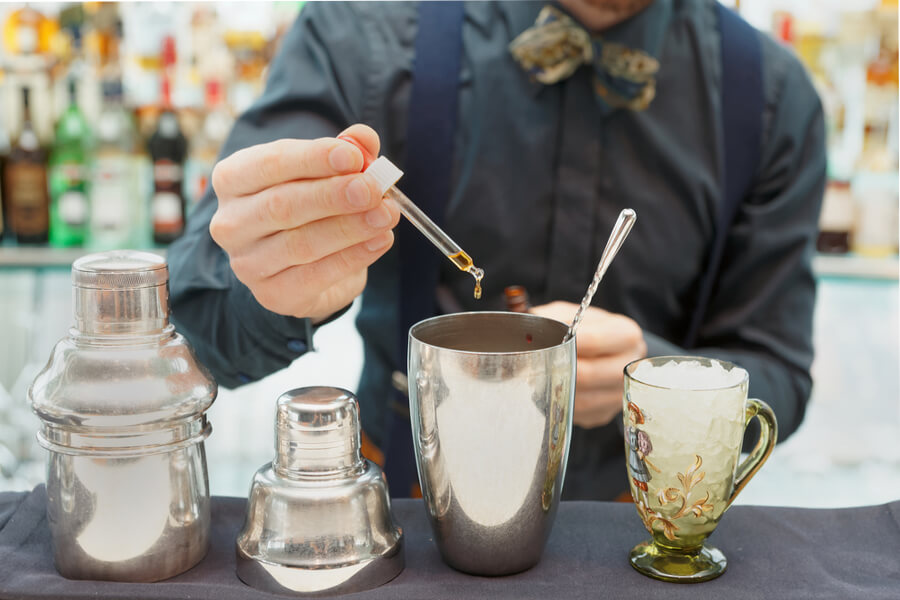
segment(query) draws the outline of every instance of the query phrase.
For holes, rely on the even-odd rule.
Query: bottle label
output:
[[[129,229],[128,212],[127,208],[129,203],[129,179],[130,171],[126,160],[112,159],[97,160],[94,180],[92,181],[90,211],[91,229],[100,232],[117,232],[127,237]]]
[[[88,215],[88,203],[86,195],[78,190],[69,190],[60,196],[58,200],[58,209],[60,218],[65,225],[74,228],[78,228],[82,227],[87,223]]]
[[[182,230],[184,221],[182,216],[181,199],[179,195],[171,192],[157,192],[152,199],[152,214],[154,231],[158,234],[177,234]]]
[[[154,162],[153,169],[155,194],[152,199],[151,205],[154,234],[163,236],[180,235],[184,225],[184,211],[181,192],[183,173],[181,165],[165,159],[161,159]]]
[[[75,163],[64,163],[57,166],[54,173],[70,187],[75,187],[81,185],[86,178],[87,175],[86,170],[83,165]]]
[[[10,229],[17,234],[26,236],[39,235],[48,230],[49,221],[46,169],[42,164],[29,163],[9,164],[6,171],[8,179],[7,185]]]
[[[167,188],[179,184],[182,179],[182,170],[181,166],[169,161],[161,160],[154,163],[154,179],[158,188]]]
[[[89,216],[88,201],[85,191],[86,170],[82,165],[75,163],[62,163],[51,169],[50,178],[50,188],[51,196],[54,200],[57,212],[63,224],[68,227],[79,228],[86,226]]]

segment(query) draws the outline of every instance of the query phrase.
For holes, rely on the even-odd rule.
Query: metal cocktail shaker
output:
[[[247,517],[236,542],[237,574],[247,584],[266,591],[294,595],[331,595],[366,590],[387,583],[404,569],[403,533],[393,522],[386,479],[378,466],[360,455],[360,430],[357,401],[351,393],[337,387],[306,387],[285,392],[277,401],[275,460],[261,468],[255,475],[250,491]]]
[[[420,484],[436,542],[445,562],[458,570],[479,575],[504,575],[526,570],[538,562],[552,526],[561,493],[571,433],[575,378],[575,340],[562,341],[568,327],[564,323],[528,314],[476,312],[444,315],[420,322],[410,329],[408,363],[411,423]]]
[[[48,515],[56,567],[62,575],[69,578],[143,582],[165,579],[187,570],[201,560],[208,548],[210,517],[207,471],[203,441],[211,431],[205,415],[217,394],[216,384],[168,320],[168,273],[165,261],[155,254],[133,251],[113,251],[85,256],[75,262],[72,269],[75,327],[55,346],[48,363],[28,390],[33,409],[43,422],[37,441],[50,452],[47,474]]]

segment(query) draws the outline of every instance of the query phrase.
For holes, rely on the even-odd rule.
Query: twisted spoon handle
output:
[[[623,209],[620,214],[612,230],[608,241],[599,261],[597,269],[584,297],[563,340],[565,342],[572,338],[578,325],[582,319],[584,312],[589,305],[606,271],[628,235],[636,219],[636,212],[631,209]]]

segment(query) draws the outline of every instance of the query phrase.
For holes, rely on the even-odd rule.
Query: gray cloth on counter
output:
[[[395,580],[377,589],[340,598],[402,599],[563,598],[595,600],[599,598],[732,599],[782,598],[820,600],[897,600],[900,590],[900,503],[845,509],[809,509],[737,506],[727,512],[710,542],[724,552],[729,562],[725,575],[697,586],[657,582],[635,572],[628,563],[629,548],[648,537],[631,503],[563,502],[540,564],[530,570],[513,576],[490,578],[464,575],[443,564],[433,542],[421,500],[395,499],[393,512],[405,531],[406,568]],[[213,497],[210,553],[190,571],[164,582],[141,584],[66,580],[54,571],[45,511],[46,491],[41,485],[33,493],[0,493],[0,598],[6,600],[82,598],[231,600],[281,597],[246,587],[235,575],[234,543],[246,511],[246,499]],[[3,524],[3,514],[12,516]]]
[[[649,355],[698,353],[731,360],[750,371],[750,393],[772,405],[783,440],[800,424],[811,387],[813,279],[811,264],[825,174],[824,124],[821,104],[800,61],[766,35],[760,33],[765,107],[761,119],[762,144],[758,172],[730,230],[721,271],[695,349],[681,348],[714,235],[722,193],[720,92],[721,60],[715,3],[711,0],[656,0],[648,9],[603,33],[605,40],[636,47],[647,28],[666,31],[660,47],[656,97],[645,111],[600,111],[595,95],[592,70],[584,67],[562,83],[546,86],[532,82],[507,51],[509,42],[534,23],[542,2],[466,2],[452,189],[444,220],[445,230],[486,270],[483,300],[472,299],[472,278],[441,260],[443,310],[502,310],[504,286],[525,285],[534,305],[560,300],[579,303],[592,275],[620,209],[635,208],[639,220],[595,296],[594,305],[632,318],[643,328]],[[264,95],[237,121],[221,153],[225,157],[244,147],[281,138],[332,136],[356,121],[369,124],[380,134],[382,154],[403,166],[418,7],[413,2],[306,3],[272,63]],[[228,258],[207,231],[218,201],[210,189],[188,221],[186,234],[169,249],[172,319],[222,386],[238,386],[284,368],[313,345],[309,321],[280,315],[265,310],[230,269]],[[397,356],[398,259],[396,246],[371,267],[356,324],[364,340],[365,364],[358,391],[363,428],[376,444],[382,444],[390,417],[391,371],[406,358]],[[627,489],[621,421],[603,427],[573,431],[565,492],[566,499],[611,499]]]

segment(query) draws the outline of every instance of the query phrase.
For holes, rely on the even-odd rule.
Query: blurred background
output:
[[[248,107],[263,88],[268,63],[304,3],[86,3],[0,3],[0,188],[3,210],[0,224],[0,490],[27,489],[42,481],[45,455],[33,439],[39,423],[26,404],[27,388],[71,323],[69,268],[75,258],[93,250],[134,247],[160,250],[177,237],[206,186],[219,149],[235,116]],[[725,3],[797,53],[809,70],[825,105],[829,148],[829,175],[815,265],[818,287],[815,329],[814,387],[805,422],[776,452],[738,501],[744,503],[819,507],[873,504],[900,498],[900,325],[898,318],[898,40],[897,0],[757,0],[739,2]],[[282,391],[305,385],[335,385],[355,390],[362,360],[362,346],[353,326],[354,310],[318,331],[313,351],[279,373],[236,390],[222,389],[209,415],[215,431],[207,442],[211,492],[218,495],[245,496],[254,471],[273,457],[274,400]]]

